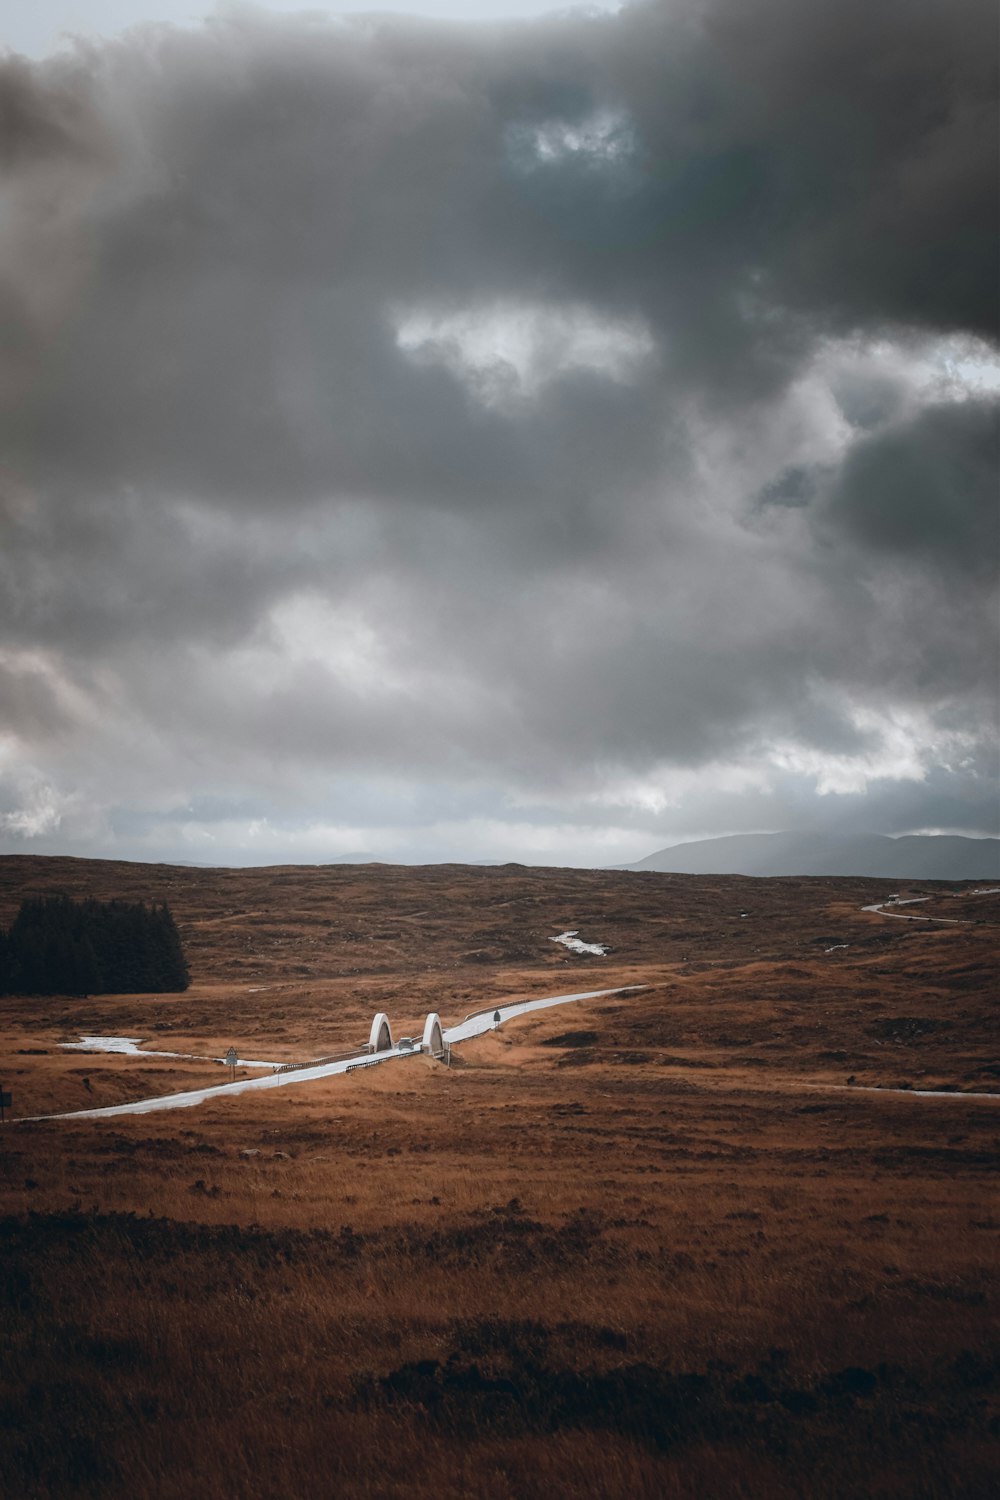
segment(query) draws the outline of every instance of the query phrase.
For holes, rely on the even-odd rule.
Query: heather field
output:
[[[740,1500],[955,1499],[995,1494],[1000,1462],[1000,1346],[997,1339],[999,1072],[995,1005],[1000,892],[846,879],[763,880],[517,867],[314,867],[220,870],[13,857],[0,859],[0,924],[9,925],[23,894],[169,901],[186,948],[193,985],[180,995],[2,999],[2,1077],[16,1117],[2,1129],[2,1472],[7,1496],[257,1500],[608,1497]],[[644,987],[526,1015],[455,1049],[451,1067],[417,1056],[355,1073],[142,1116],[26,1120],[225,1082],[224,1050],[276,1063],[316,1059],[366,1041],[373,1013],[386,1010],[396,1035],[418,1035],[430,1009],[447,1025],[501,1002],[627,985]],[[129,1036],[177,1058],[64,1050],[83,1035]],[[607,954],[577,954],[550,940],[570,930]],[[916,904],[865,912],[893,895]]]

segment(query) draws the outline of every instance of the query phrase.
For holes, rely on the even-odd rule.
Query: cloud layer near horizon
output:
[[[986,3],[694,0],[491,28],[391,20],[226,19],[190,33],[158,28],[42,64],[0,62],[2,506],[0,601],[0,848],[207,859],[326,858],[361,847],[381,854],[612,862],[691,835],[801,825],[996,831],[997,316],[993,12]]]

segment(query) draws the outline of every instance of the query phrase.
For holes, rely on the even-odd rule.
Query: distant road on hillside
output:
[[[838,835],[787,832],[771,834],[745,834],[681,844],[655,852],[641,861],[620,868],[703,875],[736,874],[751,876],[847,876],[909,880],[1000,880],[1000,839],[942,835],[890,837],[875,835]]]

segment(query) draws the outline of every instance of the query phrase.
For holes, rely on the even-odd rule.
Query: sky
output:
[[[377,858],[610,866],[689,839],[758,831],[998,834],[998,509],[997,46],[992,2],[968,0],[638,0],[557,10],[522,0],[384,8],[212,7],[175,0],[38,0],[0,27],[0,850],[237,865]]]

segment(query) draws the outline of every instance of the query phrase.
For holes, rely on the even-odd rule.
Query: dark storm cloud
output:
[[[695,1],[488,29],[380,19],[323,23],[246,17],[183,33],[158,28],[44,64],[0,63],[0,318],[2,625],[9,720],[33,744],[73,715],[97,765],[119,721],[149,758],[151,782],[211,798],[237,763],[248,791],[298,762],[314,776],[361,766],[582,792],[605,775],[813,752],[879,769],[893,759],[878,713],[896,714],[930,759],[958,754],[975,782],[993,722],[989,615],[994,545],[995,414],[981,394],[917,388],[904,372],[910,355],[975,363],[997,326],[993,13],[981,0]],[[888,342],[897,351],[892,369],[870,351]]]
[[[989,338],[996,335],[997,288],[992,266],[997,208],[984,187],[995,163],[995,133],[989,128],[997,89],[997,57],[987,5],[973,3],[950,7],[933,0],[888,0],[794,5],[785,0],[696,6],[688,48],[672,47],[671,7],[639,7],[630,18],[640,50],[631,64],[645,85],[637,117],[659,147],[658,160],[675,182],[694,184],[695,217],[684,206],[683,217],[697,239],[706,219],[713,220],[713,254],[729,266],[757,264],[776,300],[814,319],[835,319],[847,327],[895,319],[909,326],[967,327]],[[658,16],[663,54],[677,58],[665,88],[658,52],[650,48],[645,25]]]
[[[107,143],[89,88],[89,78],[84,70],[67,70],[56,76],[41,76],[27,61],[9,56],[3,63],[0,83],[0,161],[6,171],[31,172],[53,161],[76,163],[99,159],[105,155]]]
[[[926,409],[915,419],[857,444],[839,473],[827,514],[834,527],[852,532],[862,547],[897,556],[921,557],[937,568],[952,570],[969,584],[973,578],[981,585],[993,586],[1000,547],[1000,515],[997,504],[997,481],[1000,474],[1000,412],[995,406],[971,401],[961,405]]]
[[[400,361],[387,320],[393,302],[540,297],[639,311],[656,325],[676,374],[746,397],[748,382],[785,379],[816,330],[886,321],[995,333],[997,288],[994,264],[992,70],[988,7],[977,4],[764,4],[633,8],[618,19],[569,20],[493,33],[396,23],[322,27],[236,23],[193,35],[162,33],[72,63],[34,70],[28,103],[24,64],[8,64],[12,141],[34,142],[43,162],[81,150],[73,119],[90,111],[117,142],[115,166],[72,223],[89,268],[73,318],[6,434],[67,467],[102,484],[146,478],[203,494],[282,500],[340,489],[503,499],[551,483],[533,430],[545,416],[502,424],[473,409],[452,380]],[[37,152],[26,145],[14,155],[15,178],[30,177]],[[577,434],[560,411],[555,439],[567,450]]]

